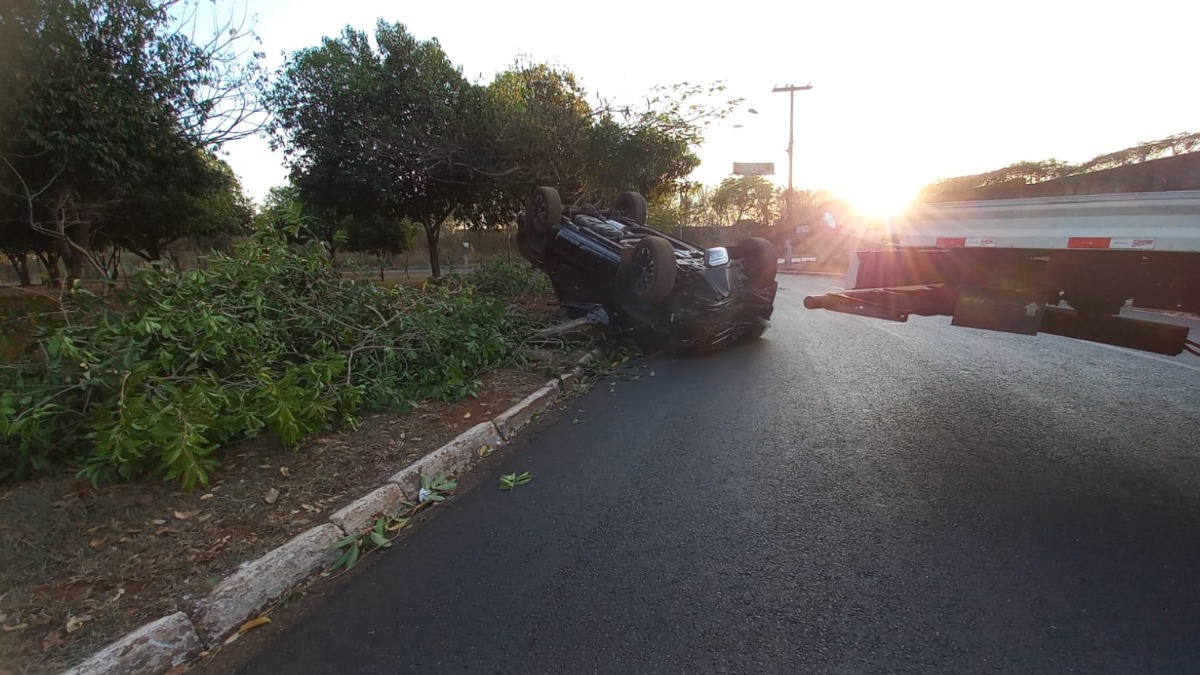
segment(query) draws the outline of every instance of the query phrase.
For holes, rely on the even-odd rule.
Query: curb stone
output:
[[[197,631],[185,613],[178,612],[144,625],[111,644],[76,666],[64,672],[63,675],[160,675],[186,663],[200,652],[201,644]]]
[[[199,604],[196,626],[201,637],[208,644],[213,644],[224,635],[237,627],[252,614],[321,568],[324,564],[332,562],[336,556],[333,546],[343,535],[342,531],[332,523],[311,528],[264,555],[220,582]]]
[[[555,380],[531,394],[511,408],[496,418],[494,422],[500,436],[506,441],[515,436],[517,432],[531,421],[535,414],[542,412],[551,406],[559,393],[559,382]]]
[[[389,483],[377,489],[346,506],[330,516],[329,521],[346,533],[357,532],[368,526],[379,515],[392,515],[400,511],[406,496],[403,490],[397,484]]]
[[[501,445],[504,441],[493,422],[489,421],[472,427],[438,449],[392,476],[388,481],[400,488],[410,501],[417,501],[421,477],[434,475],[440,472],[448,474],[457,474],[464,470],[479,457],[480,450],[486,446],[494,448]]]
[[[521,414],[529,414],[523,425],[536,413],[549,408],[557,394],[582,375],[582,368],[599,357],[600,351],[594,348],[578,359],[574,366],[492,421],[476,425],[438,449],[392,476],[385,484],[334,513],[328,523],[311,528],[247,564],[218,584],[192,611],[195,623],[183,612],[177,612],[137,628],[59,675],[160,675],[190,662],[205,644],[214,644],[254,613],[335,559],[334,543],[348,533],[365,527],[370,518],[399,504],[392,502],[398,488],[400,499],[416,500],[421,476],[439,472],[459,473],[479,458],[479,451],[484,445],[499,446],[512,437],[520,427],[510,426]],[[509,434],[503,437],[497,425],[507,418]]]
[[[583,373],[583,366],[576,366],[570,370],[559,375],[558,378],[559,392],[566,393],[575,384],[582,379]]]

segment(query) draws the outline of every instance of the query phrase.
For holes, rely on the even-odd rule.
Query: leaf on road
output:
[[[82,615],[69,616],[66,625],[66,632],[69,634],[81,629],[85,623],[93,618],[90,614],[80,614]]]
[[[93,538],[89,543],[89,547],[95,548],[105,545],[105,539],[101,538]]]
[[[489,444],[485,444],[479,448],[478,454],[481,458],[485,458],[489,456],[493,453],[493,449]]]
[[[199,511],[182,511],[176,510],[172,512],[176,519],[183,520],[187,520],[193,517],[199,513]]]
[[[469,419],[471,416],[471,412],[467,411],[463,416],[463,419]]]
[[[285,466],[280,466],[279,471],[283,477],[290,477],[290,471],[289,467]]]
[[[165,525],[167,521],[164,519],[153,519],[150,524],[157,525]]]
[[[242,624],[238,630],[238,634],[243,634],[256,627],[271,623],[271,619],[267,616],[263,615]]]
[[[275,503],[278,499],[280,495],[280,491],[276,488],[272,487],[267,492],[264,497],[265,502],[270,505]]]
[[[3,630],[6,632],[13,632],[21,630],[27,628],[29,624],[22,622],[23,623],[11,624],[13,625],[6,624],[2,626]]]
[[[203,495],[200,498],[201,501],[207,500],[213,498],[214,494],[210,492]]]

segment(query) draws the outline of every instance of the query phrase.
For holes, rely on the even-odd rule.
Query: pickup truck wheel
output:
[[[638,192],[629,191],[620,194],[613,204],[613,210],[622,212],[624,216],[638,225],[643,227],[646,223],[647,213],[647,206],[644,197]]]
[[[560,198],[556,190],[550,187],[537,187],[531,194],[526,203],[525,216],[529,227],[536,233],[544,236],[550,234],[553,227],[562,220],[562,207]]]
[[[743,268],[752,285],[758,287],[765,286],[775,279],[777,273],[778,261],[774,247],[769,240],[756,237],[751,237],[744,240],[736,246],[733,257],[743,261]]]
[[[647,236],[640,240],[635,247],[624,276],[634,297],[639,301],[654,304],[662,302],[669,297],[673,289],[677,272],[674,249],[666,239],[654,236]]]

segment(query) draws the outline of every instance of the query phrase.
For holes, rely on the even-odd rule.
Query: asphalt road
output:
[[[1200,672],[1200,358],[1170,359],[1047,336],[1026,337],[949,327],[947,318],[913,318],[907,325],[802,309],[802,296],[836,287],[838,277],[783,277],[774,324],[763,339],[707,358],[645,360],[637,381],[604,382],[519,440],[515,448],[483,471],[480,486],[459,496],[296,626],[278,636],[244,667],[244,673],[641,672],[931,673]],[[527,469],[536,479],[512,494],[496,489],[497,475]]]

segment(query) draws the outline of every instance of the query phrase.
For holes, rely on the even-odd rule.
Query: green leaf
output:
[[[362,535],[359,533],[353,533],[335,542],[333,548],[338,548],[338,549],[353,545],[357,545],[361,541]]]

